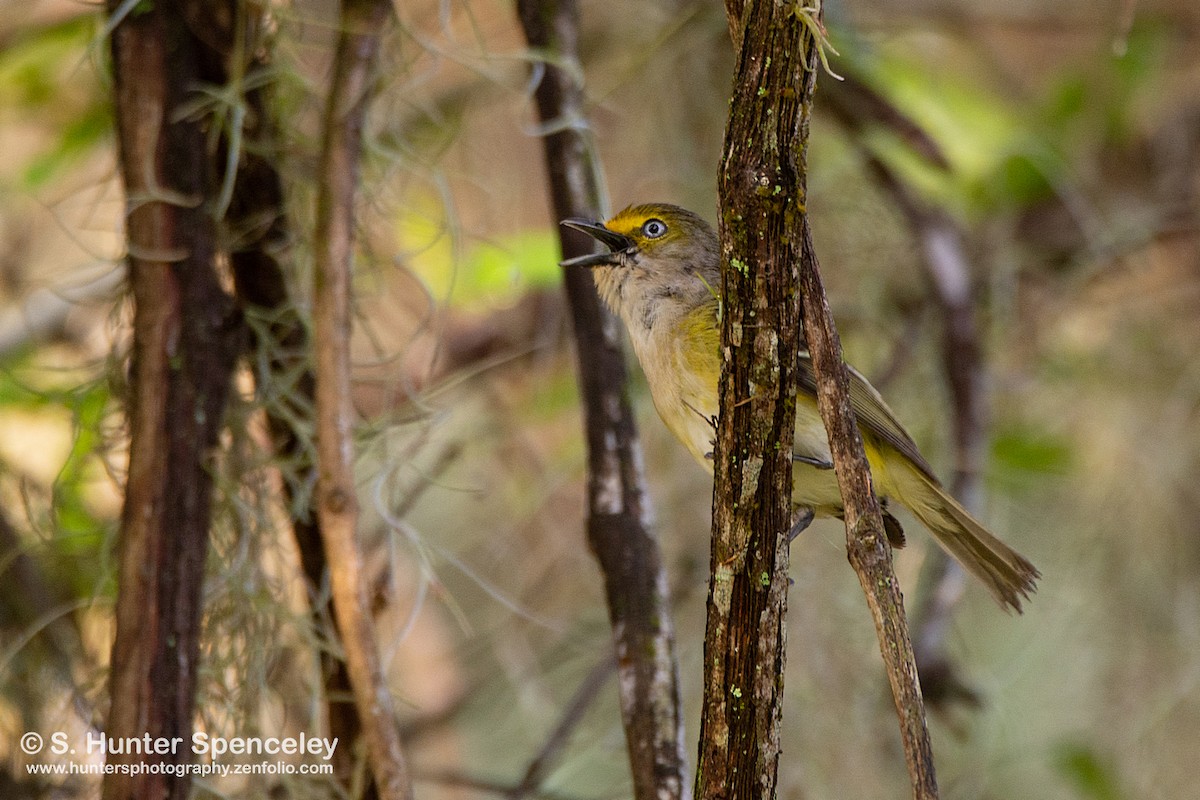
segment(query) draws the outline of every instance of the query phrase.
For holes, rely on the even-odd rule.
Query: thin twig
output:
[[[869,469],[849,399],[848,376],[842,358],[840,342],[822,285],[806,217],[801,226],[805,244],[800,276],[804,311],[804,329],[816,376],[818,405],[828,431],[835,470],[843,500],[849,560],[858,576],[872,614],[900,722],[901,732],[914,798],[921,800],[938,798],[931,746],[913,648],[878,502],[871,485]]]
[[[347,0],[342,7],[341,28],[325,114],[314,239],[315,258],[314,333],[316,360],[316,418],[318,462],[317,509],[329,571],[335,618],[345,654],[350,681],[368,749],[371,769],[380,798],[411,798],[412,786],[375,637],[357,535],[358,507],[353,473],[350,389],[350,305],[356,192],[362,143],[362,131],[370,93],[370,84],[382,28],[392,7],[384,0]]]
[[[579,725],[588,709],[615,669],[615,661],[610,655],[599,662],[583,680],[562,715],[559,722],[547,737],[540,751],[530,762],[520,783],[508,793],[508,800],[521,800],[538,791],[566,746],[572,732]]]

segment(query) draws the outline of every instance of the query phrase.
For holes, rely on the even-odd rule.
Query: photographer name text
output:
[[[214,761],[228,755],[306,755],[319,757],[327,761],[332,758],[338,743],[338,738],[313,737],[301,732],[298,736],[276,737],[227,737],[215,736],[202,732],[195,732],[190,739],[190,752],[197,756],[210,756]],[[87,754],[114,755],[178,755],[186,740],[181,737],[154,737],[147,733],[139,737],[110,737],[103,733],[89,732],[84,736],[84,749]],[[59,755],[72,754],[76,752],[67,733],[59,731],[50,735],[50,752]]]

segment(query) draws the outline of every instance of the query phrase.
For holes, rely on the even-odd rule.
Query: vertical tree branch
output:
[[[588,542],[603,572],[617,661],[619,693],[635,793],[640,800],[688,798],[679,689],[666,577],[659,545],[649,525],[639,443],[626,388],[625,364],[616,322],[602,307],[587,269],[573,266],[563,276],[573,319],[588,452]],[[555,131],[543,137],[554,215],[559,219],[574,216],[600,218],[598,170],[584,135],[582,92],[578,77],[578,8],[575,0],[518,0],[518,10],[528,44],[547,57],[535,97],[540,120]],[[561,243],[564,258],[588,253],[594,244],[578,233],[563,229]]]
[[[311,418],[315,401],[315,379],[310,361],[311,345],[307,328],[289,293],[285,265],[279,260],[292,238],[284,203],[284,186],[279,163],[277,132],[270,106],[273,84],[248,79],[243,99],[246,109],[234,185],[224,226],[236,296],[243,309],[262,323],[250,328],[251,359],[273,446],[279,460],[292,466],[285,473],[284,492],[316,626],[327,616],[323,587],[327,571],[315,500],[305,488],[315,483],[315,456],[310,442],[295,429],[293,420]],[[256,5],[236,0],[227,0],[206,9],[210,14],[201,22],[218,52],[215,81],[224,85],[233,73],[252,78],[270,68],[270,48],[251,33],[266,26],[265,11]],[[353,702],[344,699],[353,695],[344,661],[326,648],[320,648],[320,674],[330,735],[341,743],[331,758],[335,779],[348,793],[354,779],[354,747],[362,728]],[[225,140],[217,159],[224,165],[231,141]],[[364,797],[374,797],[373,783],[364,789]],[[235,30],[240,26],[246,41],[238,42]],[[243,18],[239,25],[232,24],[239,14]]]
[[[816,376],[818,405],[828,432],[836,474],[844,505],[849,560],[860,580],[874,619],[897,710],[915,798],[937,798],[937,789],[923,703],[899,588],[895,576],[878,503],[871,485],[869,469],[849,401],[848,380],[838,337],[821,281],[807,215],[804,163],[818,44],[812,36],[821,23],[819,7],[808,23],[803,43],[805,80],[801,83],[799,69],[791,91],[803,98],[795,137],[784,136],[781,141],[793,143],[800,161],[795,189],[800,200],[784,227],[765,234],[783,238],[789,248],[800,247],[798,284],[801,298],[804,337],[812,357]],[[740,26],[730,25],[744,34],[734,40],[740,56],[736,83],[745,104],[754,107],[748,94],[760,85],[767,91],[757,90],[769,104],[774,101],[767,65],[780,65],[775,53],[759,52],[782,27],[777,23],[763,28],[761,2],[746,0]],[[714,513],[713,597],[721,598],[717,582],[720,566],[720,505],[737,501],[738,496],[724,487],[722,475],[730,445],[738,440],[728,435],[726,416],[738,409],[737,382],[726,392],[730,377],[737,378],[736,356],[722,385],[722,421],[718,429],[717,456],[717,495]],[[737,257],[739,238],[737,228],[726,234],[727,216],[742,222],[722,206],[722,246],[729,269],[725,269],[727,310],[722,332],[722,345],[737,344],[736,335],[745,335],[745,321],[734,318],[734,302],[740,303]],[[739,93],[735,93],[727,139],[727,163],[742,141],[731,135],[739,108]],[[780,109],[758,121],[761,127],[779,137],[776,126],[789,117]],[[774,195],[772,176],[758,172],[760,197]],[[706,676],[704,713],[708,717],[710,698],[717,703],[715,682]],[[706,670],[719,670],[716,657],[708,652],[710,639],[706,638]],[[739,132],[748,147],[755,142],[753,128]],[[738,0],[726,0],[732,18],[736,13]],[[740,534],[751,542],[750,552],[754,553],[754,531]],[[809,10],[787,6],[798,17]],[[702,748],[709,743],[702,729]],[[714,616],[710,607],[710,638]],[[713,780],[715,797],[720,785]],[[710,768],[706,758],[702,773]],[[780,105],[788,95],[780,93]],[[791,488],[778,485],[777,492]],[[751,261],[750,274],[757,275]],[[723,202],[727,191],[722,183]],[[790,187],[783,185],[784,197]],[[786,549],[781,560],[786,564]]]
[[[380,31],[391,9],[387,0],[345,0],[324,123],[314,239],[315,243],[314,331],[316,360],[315,389],[318,463],[317,514],[329,569],[333,605],[355,701],[362,722],[376,788],[381,798],[411,798],[411,783],[374,634],[356,532],[358,511],[353,472],[352,411],[350,401],[350,370],[351,292],[355,207],[364,120],[370,96],[370,80],[380,41]]]
[[[715,449],[712,545],[704,656],[704,685],[696,792],[702,798],[764,798],[774,796],[777,781],[785,662],[792,452],[800,327],[795,278],[801,243],[793,233],[804,211],[804,153],[817,58],[816,46],[788,4],[757,0],[744,4],[745,17],[734,14],[736,3],[727,3],[739,57],[719,179],[723,299],[721,334],[723,369]]]
[[[177,110],[198,81],[197,45],[184,21],[181,3],[156,3],[118,21],[111,38],[121,171],[126,191],[129,280],[134,302],[130,408],[130,459],[121,525],[116,626],[110,681],[111,708],[106,731],[108,737],[177,737],[190,741],[196,687],[200,617],[212,489],[210,466],[242,337],[229,297],[221,290],[215,267],[215,226],[204,200],[210,176],[200,123],[176,119]],[[104,799],[188,797],[190,782],[188,775],[110,773],[104,778]],[[187,763],[191,750],[183,748],[160,759],[172,763]],[[130,764],[139,757],[109,755],[110,763]],[[122,4],[109,0],[110,15]]]

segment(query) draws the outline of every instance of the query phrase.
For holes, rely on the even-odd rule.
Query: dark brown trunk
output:
[[[209,176],[203,131],[198,123],[177,119],[177,111],[199,79],[197,48],[178,4],[156,3],[123,18],[111,33],[119,152],[126,193],[129,283],[135,306],[129,400],[130,456],[119,548],[119,582],[110,685],[111,707],[106,733],[110,737],[180,738],[184,744],[173,753],[144,759],[169,763],[188,763],[196,684],[203,581],[212,495],[212,460],[231,383],[232,371],[243,337],[231,300],[220,287],[215,266],[216,233],[206,198]],[[161,773],[132,776],[113,773],[104,778],[104,799],[187,797],[191,779]],[[140,756],[112,755],[110,764],[144,760]]]

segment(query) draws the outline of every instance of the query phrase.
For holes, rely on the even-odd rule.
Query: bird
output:
[[[645,375],[654,406],[665,425],[711,474],[720,376],[720,249],[717,234],[701,216],[674,204],[652,203],[631,205],[604,222],[575,217],[562,220],[561,225],[588,235],[604,246],[601,251],[560,261],[561,267],[589,267],[600,298],[624,324],[635,355]],[[908,433],[876,389],[860,372],[848,365],[850,399],[883,512],[888,542],[897,547],[904,545],[903,528],[887,508],[891,500],[907,508],[932,534],[937,543],[985,586],[1002,606],[1021,612],[1023,602],[1035,589],[1040,573],[1029,561],[991,533],[946,491]],[[793,507],[809,510],[818,517],[842,517],[843,503],[834,472],[828,437],[816,403],[816,378],[810,355],[801,350],[797,366],[796,426],[793,441]]]

